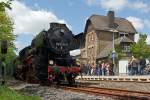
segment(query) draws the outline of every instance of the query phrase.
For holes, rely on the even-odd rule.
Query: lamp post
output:
[[[112,58],[115,71],[116,69],[115,59],[117,56],[117,54],[115,50],[115,33],[119,32],[115,29],[110,29],[112,30],[108,30],[113,33],[113,49],[111,57],[112,55]]]

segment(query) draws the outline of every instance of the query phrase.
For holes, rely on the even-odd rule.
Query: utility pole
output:
[[[112,39],[113,44],[111,45],[113,45],[112,58],[113,63],[114,67],[115,71],[116,70],[116,66],[115,59],[117,56],[117,54],[115,48],[115,33],[119,32],[114,28],[109,31],[113,33],[113,41]]]

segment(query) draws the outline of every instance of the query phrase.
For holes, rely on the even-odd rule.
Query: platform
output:
[[[97,81],[120,81],[135,82],[150,82],[150,76],[84,76],[80,77],[82,76],[77,76],[76,79],[78,80],[82,80]]]

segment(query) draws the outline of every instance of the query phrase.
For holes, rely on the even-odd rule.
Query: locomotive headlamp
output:
[[[1,52],[2,54],[6,54],[7,52],[8,44],[7,40],[2,40],[1,43]]]
[[[52,65],[54,64],[54,61],[53,60],[49,60],[49,64]]]

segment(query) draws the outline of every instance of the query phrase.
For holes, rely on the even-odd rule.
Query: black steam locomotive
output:
[[[25,48],[19,52],[19,56],[14,62],[16,66],[15,76],[17,79],[26,80],[29,82],[35,81],[39,81],[42,83],[44,83],[48,81],[51,82],[56,82],[60,85],[61,81],[66,81],[70,84],[74,84],[75,80],[74,80],[77,75],[79,74],[80,70],[80,69],[76,64],[75,60],[70,56],[69,51],[75,49],[79,48],[81,43],[83,43],[79,40],[83,40],[82,38],[82,34],[81,34],[74,36],[70,30],[69,30],[65,24],[53,23],[50,24],[50,29],[47,31],[43,31],[38,34],[32,41],[31,45]]]

